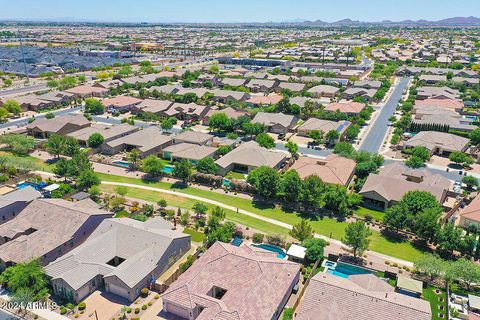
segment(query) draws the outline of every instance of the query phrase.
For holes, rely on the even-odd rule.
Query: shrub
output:
[[[281,235],[277,234],[272,234],[274,235],[267,235],[266,240],[267,238],[267,243],[272,245],[280,247],[284,247],[285,245],[285,237]]]
[[[160,297],[159,293],[158,295],[157,293],[154,297],[154,299],[159,299]]]
[[[149,290],[148,288],[142,288],[140,292],[140,296],[143,298],[146,298],[148,296]]]
[[[61,315],[65,315],[68,311],[65,307],[61,306],[63,307],[60,307],[60,313]]]
[[[145,305],[142,305],[141,309],[144,310],[145,310],[149,307],[148,306],[144,304]]]
[[[255,243],[262,243],[264,238],[264,235],[261,233],[254,233],[252,237],[252,241]]]
[[[81,310],[85,310],[86,308],[86,303],[84,302],[80,302],[78,306],[78,308],[81,312]]]
[[[140,312],[140,308],[135,308],[135,309],[134,313],[137,314],[141,313]]]

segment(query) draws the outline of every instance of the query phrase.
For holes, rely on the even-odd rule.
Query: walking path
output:
[[[267,222],[290,230],[293,226],[289,224],[273,219],[269,218],[241,209],[214,200],[208,199],[194,195],[179,193],[175,191],[146,186],[139,185],[126,183],[112,182],[108,181],[102,181],[102,184],[108,185],[123,186],[127,187],[159,192],[162,193],[179,196],[203,202],[218,206],[230,210],[235,211],[242,214]],[[413,263],[411,262],[381,254],[373,251],[368,251],[367,254],[386,260],[400,264],[410,267],[413,267]],[[327,241],[335,244],[339,246],[345,246],[345,244],[338,240],[332,239],[323,235],[315,234],[315,237],[323,239]]]

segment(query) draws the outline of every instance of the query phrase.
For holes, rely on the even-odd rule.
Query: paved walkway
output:
[[[262,216],[249,211],[237,208],[224,203],[209,199],[193,195],[176,192],[176,191],[161,189],[153,187],[139,185],[126,183],[122,183],[106,181],[102,181],[102,184],[108,185],[123,186],[158,192],[168,194],[175,195],[207,203],[221,207],[230,210],[264,221],[268,222],[275,225],[283,227],[290,230],[293,226],[289,224],[273,219]],[[375,256],[379,258],[407,266],[409,267],[413,267],[413,263],[411,262],[399,259],[368,250],[367,254]],[[315,234],[315,237],[327,240],[328,242],[337,244],[339,246],[346,246],[342,242],[338,240],[332,239],[323,235]]]
[[[36,315],[38,315],[41,319],[56,320],[68,320],[70,319],[53,311],[48,309],[26,309]],[[9,301],[11,300],[9,293],[5,290],[0,289],[0,300]]]

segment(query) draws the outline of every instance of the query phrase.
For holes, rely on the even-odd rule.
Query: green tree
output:
[[[471,141],[472,144],[476,145],[480,144],[480,128],[477,128],[470,132],[469,137]]]
[[[247,182],[254,186],[258,193],[260,195],[266,198],[272,198],[276,196],[278,190],[280,179],[279,173],[274,169],[267,166],[261,166],[251,171],[247,177]]]
[[[435,278],[441,277],[443,273],[445,268],[445,263],[442,259],[437,256],[433,254],[426,253],[415,259],[414,264],[415,269],[421,273],[429,276],[432,282]]]
[[[65,145],[64,154],[70,157],[72,157],[80,153],[80,146],[78,142],[75,138],[71,137],[66,137],[65,140]]]
[[[196,202],[193,206],[192,208],[194,211],[196,215],[197,220],[198,219],[202,217],[206,214],[208,210],[208,206],[203,203],[199,202]]]
[[[334,153],[341,156],[349,158],[353,158],[352,157],[353,154],[354,156],[355,150],[351,144],[346,142],[340,142],[336,144],[333,150],[333,154]]]
[[[57,158],[65,151],[65,138],[62,136],[56,134],[52,134],[48,139],[45,145],[47,152]]]
[[[2,107],[6,109],[9,112],[16,115],[20,114],[22,111],[22,110],[18,102],[14,100],[10,99],[4,102]]]
[[[213,130],[224,131],[230,131],[232,128],[232,121],[225,113],[221,112],[220,113],[216,113],[210,116],[208,123],[210,128]]]
[[[362,255],[364,251],[368,249],[370,241],[369,238],[372,234],[372,232],[366,225],[363,221],[357,221],[349,224],[348,225],[345,230],[345,235],[342,241],[347,245],[352,248],[354,257],[355,259],[358,255]]]
[[[305,259],[310,262],[314,262],[318,260],[323,259],[324,255],[324,248],[326,247],[327,243],[325,240],[311,237],[307,239],[302,242],[302,247],[306,248],[305,255]]]
[[[275,140],[270,136],[266,133],[259,133],[256,138],[256,142],[262,147],[269,149],[274,148],[275,146]]]
[[[9,114],[8,110],[6,108],[2,107],[0,107],[0,119],[3,123],[9,115]]]
[[[458,165],[460,164],[469,165],[473,163],[474,162],[473,158],[469,156],[462,152],[458,151],[455,151],[449,154],[449,160],[453,162]]]
[[[128,153],[127,158],[130,163],[132,168],[136,168],[137,165],[140,158],[141,152],[137,149],[133,149]]]
[[[141,166],[142,171],[143,171],[153,177],[157,177],[161,175],[163,172],[164,166],[162,160],[158,158],[158,157],[154,155],[150,155],[143,160]]]
[[[164,119],[161,123],[160,125],[163,130],[168,131],[172,129],[173,128],[173,124],[171,120],[169,119]]]
[[[325,185],[320,178],[316,175],[312,175],[305,178],[303,182],[302,190],[302,194],[301,198],[304,205],[316,208],[321,208],[325,206],[325,196],[324,198]]]
[[[289,170],[283,174],[281,178],[281,188],[284,200],[288,203],[295,203],[299,201],[302,194],[302,181],[297,171],[293,170]]]
[[[185,159],[176,162],[174,166],[173,173],[174,177],[175,177],[181,180],[186,183],[187,182],[191,179],[192,173],[192,166],[191,162]]]
[[[77,179],[77,186],[79,189],[86,190],[91,187],[100,184],[100,179],[98,175],[91,169],[89,169],[81,171]]]
[[[451,223],[446,223],[439,231],[436,237],[436,241],[438,245],[439,249],[451,255],[452,255],[455,250],[459,250],[461,248],[462,230]]]
[[[101,146],[104,142],[104,138],[100,133],[96,132],[89,136],[87,143],[89,147],[93,148],[97,148]]]
[[[448,274],[446,278],[454,279],[466,285],[468,291],[470,291],[472,285],[480,283],[480,267],[476,263],[463,258],[449,264],[446,273]]]
[[[12,292],[14,296],[19,296],[24,294],[27,287],[30,293],[30,297],[34,301],[44,300],[48,295],[47,282],[47,278],[44,270],[37,259],[35,259],[30,261],[18,264],[7,268],[0,276],[0,283],[8,284],[6,285]]]
[[[100,115],[104,113],[105,112],[105,108],[102,103],[98,100],[94,98],[88,98],[86,99],[85,100],[85,110],[88,114],[89,113],[96,115]]]
[[[465,184],[466,184],[467,189],[472,190],[474,186],[475,187],[476,187],[480,184],[479,183],[478,179],[472,176],[466,176],[462,178],[462,182]]]
[[[305,241],[307,239],[312,238],[314,234],[312,226],[305,220],[302,219],[299,223],[293,226],[289,233],[292,237],[300,241],[301,242]]]
[[[327,140],[329,144],[334,144],[336,140],[340,138],[340,134],[335,130],[331,130],[326,133],[325,137]]]
[[[405,165],[410,168],[415,169],[420,168],[425,166],[424,160],[417,156],[412,155],[410,158],[405,161]]]
[[[416,146],[418,147],[413,148],[411,155],[419,158],[425,162],[426,161],[430,159],[430,154],[429,150],[425,147],[421,146]]]
[[[0,143],[7,145],[7,148],[16,154],[25,155],[34,150],[36,144],[35,139],[29,136],[22,134],[9,134],[0,136]]]
[[[59,86],[60,90],[65,90],[73,87],[77,85],[77,78],[73,76],[66,76],[64,77],[58,81]]]
[[[217,170],[217,166],[213,158],[211,157],[206,157],[200,160],[199,160],[196,166],[197,170],[198,171],[202,173],[209,174],[216,174]]]
[[[293,158],[297,158],[298,154],[298,145],[294,142],[290,140],[284,145]]]

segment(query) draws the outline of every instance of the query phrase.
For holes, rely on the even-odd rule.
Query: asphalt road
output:
[[[399,82],[395,87],[392,93],[382,108],[381,107],[380,113],[360,146],[359,151],[367,151],[373,153],[378,153],[381,147],[387,131],[389,123],[389,118],[394,114],[399,101],[401,99],[403,92],[408,85],[409,79],[407,78],[400,78]]]
[[[26,87],[12,89],[4,90],[0,91],[0,96],[4,96],[14,94],[18,94],[36,91],[44,90],[48,88],[46,85],[47,84],[39,84],[35,85]]]

